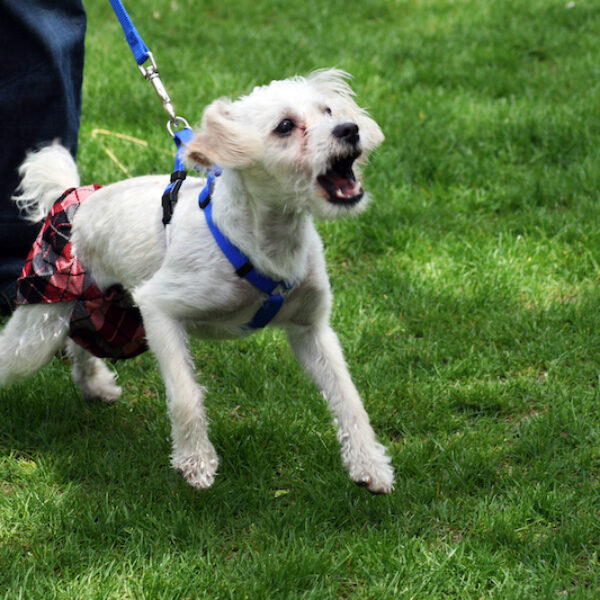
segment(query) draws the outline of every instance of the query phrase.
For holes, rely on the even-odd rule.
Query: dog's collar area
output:
[[[232,265],[237,275],[241,278],[245,279],[255,287],[268,296],[250,322],[243,329],[257,329],[264,328],[277,314],[285,301],[285,293],[291,289],[294,284],[279,280],[272,279],[258,271],[247,257],[219,230],[212,218],[212,206],[211,199],[216,179],[222,172],[218,164],[207,170],[207,181],[199,195],[198,202],[205,215],[210,230],[216,242]],[[170,181],[162,196],[163,222],[166,229],[170,224],[181,186],[186,177],[185,167],[183,158],[186,146],[193,137],[192,129],[184,128],[173,134],[177,149],[174,168]],[[169,235],[167,230],[167,242]]]
[[[212,215],[212,208],[211,197],[216,177],[220,176],[220,171],[210,169],[208,174],[207,182],[199,196],[199,205],[205,215],[208,226],[217,244],[232,265],[237,276],[245,279],[255,287],[268,296],[250,322],[243,327],[247,329],[257,329],[264,328],[277,314],[285,301],[285,292],[289,291],[294,285],[282,280],[275,280],[258,271],[246,255],[225,236],[215,224]]]

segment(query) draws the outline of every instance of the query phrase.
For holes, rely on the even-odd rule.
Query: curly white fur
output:
[[[21,178],[21,184],[17,189],[17,194],[14,199],[23,216],[28,220],[34,222],[40,222],[46,217],[57,198],[67,189],[71,187],[78,187],[80,183],[77,167],[70,153],[56,140],[52,145],[43,148],[38,152],[29,154],[19,168],[19,174]]]
[[[330,327],[331,293],[324,260],[322,242],[315,229],[312,217],[333,218],[360,213],[366,202],[356,164],[366,161],[367,154],[384,140],[380,128],[355,102],[345,73],[331,70],[263,85],[236,101],[218,99],[205,110],[201,127],[188,148],[188,160],[203,165],[219,162],[225,170],[217,181],[212,199],[214,222],[250,259],[256,268],[273,278],[297,282],[272,324],[285,330],[293,351],[326,398],[337,425],[343,461],[353,480],[375,493],[389,493],[393,487],[393,471],[384,447],[378,443],[344,360],[337,336]],[[101,286],[119,282],[130,292],[141,311],[150,348],[157,358],[166,385],[173,440],[172,464],[194,486],[202,490],[212,484],[219,464],[216,452],[209,439],[203,388],[197,383],[187,344],[187,334],[217,338],[234,338],[250,334],[245,327],[265,299],[260,292],[234,274],[231,265],[215,243],[196,200],[205,181],[189,177],[182,188],[173,218],[169,245],[161,221],[161,196],[169,176],[148,176],[114,183],[97,191],[81,206],[74,219],[72,240],[75,253]],[[0,384],[7,384],[40,368],[66,342],[70,303],[19,307],[0,335]],[[64,149],[55,144],[29,156],[21,168],[23,179],[18,202],[30,220],[40,220],[64,189],[80,184],[75,164]],[[73,376],[86,398],[114,401],[120,391],[106,365],[70,343],[69,351],[74,360]]]

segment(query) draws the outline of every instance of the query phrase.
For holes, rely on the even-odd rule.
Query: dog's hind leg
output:
[[[67,353],[73,359],[72,376],[74,381],[81,391],[84,398],[89,401],[99,401],[107,403],[111,403],[117,400],[121,393],[121,388],[115,383],[115,375],[103,360],[93,355],[70,339],[67,342]]]
[[[60,302],[51,304],[32,304],[19,306],[10,318],[0,333],[0,386],[9,384],[32,375],[49,362],[57,352],[63,348],[69,331],[69,320],[73,302]]]

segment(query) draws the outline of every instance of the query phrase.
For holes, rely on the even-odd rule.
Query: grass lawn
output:
[[[150,353],[116,366],[125,391],[121,402],[111,407],[85,404],[70,380],[68,364],[58,358],[34,378],[0,391],[0,597],[8,599],[279,599],[598,598],[600,594],[600,286],[600,62],[598,56],[599,6],[595,0],[331,0],[327,2],[130,0],[127,8],[156,57],[178,113],[197,123],[204,106],[216,96],[244,94],[257,84],[331,65],[350,71],[360,104],[367,105],[387,136],[365,174],[374,202],[359,220],[321,224],[336,302],[333,321],[377,433],[390,450],[397,474],[396,489],[390,497],[374,497],[351,483],[342,469],[335,432],[322,399],[297,366],[281,333],[269,331],[237,343],[192,343],[201,378],[207,386],[212,440],[223,461],[215,487],[200,495],[169,468],[170,441],[163,386]],[[171,170],[172,150],[159,100],[139,75],[108,2],[87,1],[89,24],[79,161],[84,183],[109,182],[125,176],[108,149],[131,175]],[[114,136],[118,133],[139,138],[144,145]]]

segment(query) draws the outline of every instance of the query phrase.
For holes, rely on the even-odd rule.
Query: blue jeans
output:
[[[80,120],[86,15],[81,0],[0,0],[0,292],[10,296],[29,249],[37,233],[38,226],[29,224],[19,217],[16,207],[10,198],[18,184],[17,168],[28,150],[58,138],[75,156]]]

